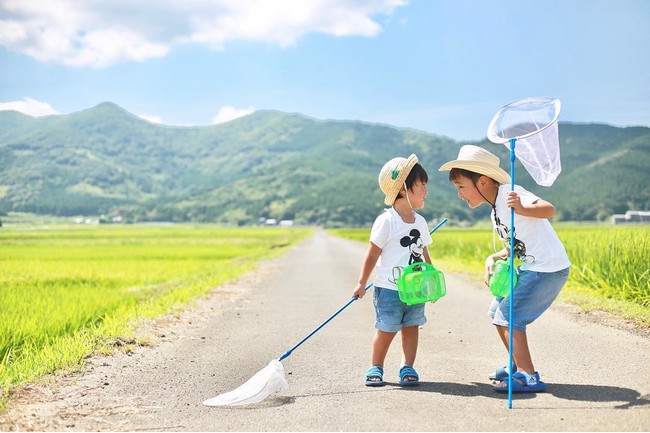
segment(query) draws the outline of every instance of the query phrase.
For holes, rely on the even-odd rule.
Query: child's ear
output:
[[[479,178],[479,182],[483,188],[487,187],[487,186],[491,180],[490,178],[484,175],[483,175]]]

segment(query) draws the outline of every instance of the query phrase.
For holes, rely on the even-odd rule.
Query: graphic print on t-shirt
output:
[[[409,236],[405,236],[400,239],[400,244],[404,247],[409,248],[410,254],[408,265],[418,262],[423,262],[423,256],[424,244],[420,233],[418,229],[414,229],[410,231]]]
[[[408,265],[415,263],[424,262],[423,254],[424,248],[424,241],[422,240],[420,231],[416,229],[412,229],[407,236],[402,237],[400,240],[400,245],[405,248],[408,248],[410,253]],[[404,268],[401,266],[396,266],[393,270],[393,279],[388,281],[397,284],[396,282],[399,278]]]
[[[531,263],[535,262],[535,257],[527,254],[526,246],[524,242],[519,239],[515,236],[514,241],[514,256],[518,259],[523,263]],[[509,228],[502,223],[496,214],[494,210],[495,228],[497,234],[504,244],[507,245],[507,248],[510,248],[510,232]]]

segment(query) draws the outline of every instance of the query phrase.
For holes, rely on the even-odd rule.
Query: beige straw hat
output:
[[[507,172],[500,168],[500,161],[499,157],[480,147],[473,145],[465,145],[460,148],[457,159],[443,164],[438,171],[448,171],[454,168],[458,168],[463,169],[488,176],[496,181],[500,184],[509,184],[511,179]]]
[[[398,157],[392,159],[385,164],[381,170],[378,179],[379,185],[381,190],[385,195],[384,203],[387,205],[392,206],[400,190],[405,184],[406,179],[411,171],[414,165],[418,163],[418,159],[415,154],[411,154],[408,158]]]

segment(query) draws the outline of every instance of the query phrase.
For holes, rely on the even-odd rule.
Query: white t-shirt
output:
[[[542,272],[554,272],[570,267],[570,261],[563,245],[551,225],[548,219],[537,218],[522,216],[515,213],[515,239],[521,241],[525,249],[526,260],[521,264],[521,269]],[[510,185],[500,185],[495,204],[496,214],[502,226],[498,228],[492,211],[491,216],[493,225],[502,240],[506,240],[506,230],[509,234],[511,209],[506,204],[507,195],[510,190]],[[523,205],[530,205],[540,198],[532,193],[515,184],[515,191],[519,196]],[[509,239],[506,245],[510,248]]]
[[[423,252],[425,247],[430,245],[432,241],[426,221],[422,216],[414,212],[415,220],[413,224],[405,223],[392,206],[376,218],[371,231],[370,241],[382,250],[381,254],[375,267],[376,275],[374,282],[375,286],[393,290],[397,290],[395,279],[398,274],[399,269],[394,272],[394,268],[399,267],[403,269],[416,262],[425,262]]]

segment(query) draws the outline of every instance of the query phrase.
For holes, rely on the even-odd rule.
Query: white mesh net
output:
[[[230,406],[252,404],[260,402],[270,395],[288,389],[288,384],[285,378],[283,366],[279,360],[272,360],[267,366],[258,372],[246,382],[239,387],[232,391],[224,393],[204,401],[203,404],[207,406]]]
[[[499,110],[490,123],[487,134],[488,139],[495,143],[501,143],[509,147],[509,140],[516,138],[516,156],[537,183],[543,186],[551,186],[561,171],[559,140],[557,121],[561,107],[560,100],[555,98],[541,98],[537,97],[524,99],[507,105]]]

